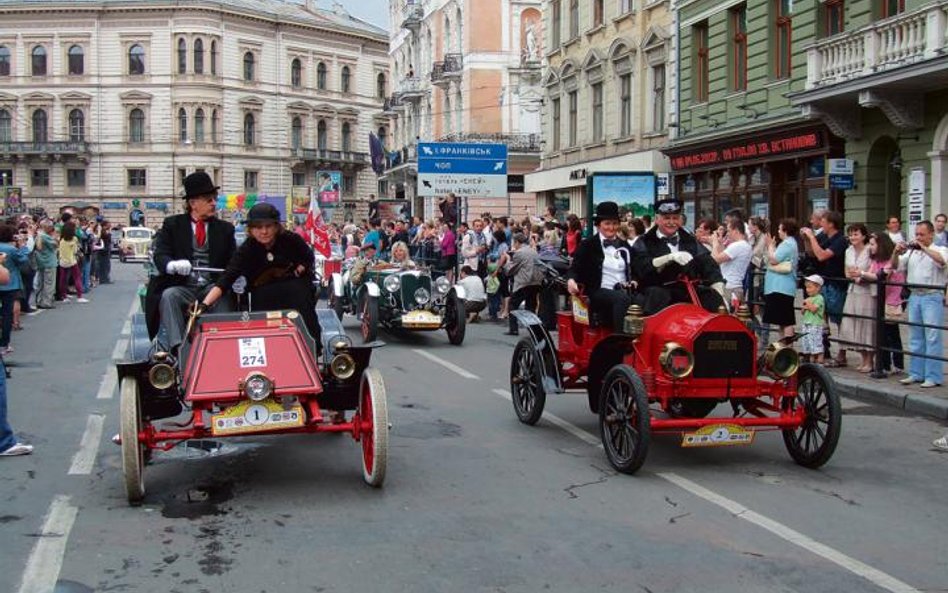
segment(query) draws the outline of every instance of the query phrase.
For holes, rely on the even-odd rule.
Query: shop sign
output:
[[[924,168],[920,167],[912,168],[909,175],[908,220],[908,227],[907,232],[909,237],[914,237],[915,233],[915,226],[920,222],[925,220],[925,190],[926,181]]]
[[[127,204],[124,202],[102,202],[102,209],[121,209],[123,210],[127,208]]]
[[[571,170],[569,174],[569,179],[574,180],[585,179],[588,173],[586,168],[581,168],[579,169]]]
[[[657,195],[662,196],[666,196],[670,194],[669,186],[670,184],[669,173],[658,173],[656,176],[656,185]]]
[[[153,209],[163,211],[167,211],[167,204],[163,202],[145,202],[145,209]]]
[[[508,193],[524,193],[525,189],[525,175],[507,175],[507,189]]]
[[[670,158],[672,168],[677,170],[701,167],[706,167],[746,160],[765,158],[822,148],[823,142],[822,136],[817,130],[793,135],[729,145],[685,153]]]
[[[854,161],[851,159],[827,159],[829,189],[849,190],[854,189],[855,185],[854,178]]]

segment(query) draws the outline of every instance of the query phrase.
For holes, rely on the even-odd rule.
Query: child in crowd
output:
[[[824,281],[820,275],[814,274],[804,278],[804,285],[807,296],[802,305],[803,334],[800,351],[806,360],[820,364],[823,362],[823,331],[825,324],[825,302],[821,292]]]

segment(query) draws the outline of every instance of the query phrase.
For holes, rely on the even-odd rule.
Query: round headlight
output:
[[[262,374],[252,374],[246,379],[244,390],[247,396],[254,401],[261,401],[269,397],[273,391],[273,385],[272,381]]]
[[[400,277],[396,275],[391,275],[386,277],[383,283],[384,288],[389,292],[393,293],[398,291],[400,287]]]
[[[330,340],[329,345],[331,354],[335,354],[338,352],[346,350],[352,346],[352,340],[347,335],[341,334],[336,334]]]
[[[435,288],[438,293],[442,295],[447,294],[451,288],[451,283],[446,277],[442,276],[435,280]]]
[[[674,378],[678,379],[686,377],[691,374],[694,367],[694,358],[692,353],[678,343],[672,342],[668,342],[664,347],[659,357],[659,362],[661,366],[666,373]]]
[[[782,378],[786,378],[795,374],[799,367],[799,356],[795,349],[790,346],[774,342],[769,345],[765,354],[765,363],[768,370],[778,377]]]
[[[174,368],[167,364],[158,364],[149,369],[148,376],[149,381],[154,388],[161,390],[166,389],[174,385],[176,376]]]
[[[355,373],[356,365],[352,356],[348,354],[338,354],[330,361],[330,371],[333,376],[341,380],[349,379]]]
[[[429,291],[424,288],[419,288],[414,292],[414,297],[417,304],[422,305],[427,304],[430,300],[430,295]]]

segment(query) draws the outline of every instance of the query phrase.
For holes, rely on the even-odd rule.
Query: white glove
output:
[[[190,275],[193,266],[189,260],[171,260],[166,267],[166,272],[169,274],[177,274],[185,276]]]
[[[652,260],[652,264],[656,269],[660,270],[667,266],[668,264],[673,262],[678,264],[684,266],[691,262],[693,258],[691,254],[683,251],[677,252],[657,257]]]

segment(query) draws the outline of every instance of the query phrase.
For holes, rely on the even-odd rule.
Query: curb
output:
[[[943,421],[948,420],[948,398],[927,395],[906,391],[902,385],[891,386],[893,391],[888,391],[876,386],[868,387],[865,382],[857,381],[833,375],[841,396],[869,403],[882,404],[902,410],[910,414],[924,416]]]

